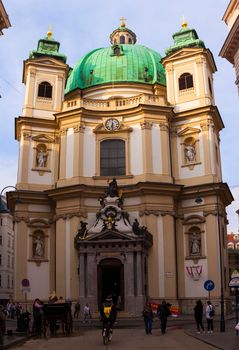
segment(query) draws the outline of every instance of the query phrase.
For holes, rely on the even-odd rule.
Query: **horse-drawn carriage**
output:
[[[47,330],[49,330],[51,335],[55,335],[57,330],[61,328],[63,333],[66,335],[70,334],[72,331],[72,325],[73,323],[71,309],[71,305],[70,301],[65,303],[45,304],[44,304],[42,308],[43,313],[42,316],[42,331],[44,336],[46,336],[47,332]]]

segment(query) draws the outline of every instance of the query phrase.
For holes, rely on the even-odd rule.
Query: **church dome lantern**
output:
[[[126,27],[125,20],[126,20],[123,16],[121,19],[121,25],[115,30],[114,30],[110,36],[110,41],[112,45],[121,44],[135,44],[136,42],[136,36],[134,32],[127,28]]]

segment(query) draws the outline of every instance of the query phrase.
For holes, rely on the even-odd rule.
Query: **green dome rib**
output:
[[[65,93],[66,94],[78,88],[82,89],[106,83],[129,82],[149,84],[153,84],[157,83],[166,86],[165,72],[161,62],[161,55],[155,51],[141,45],[120,44],[121,51],[121,55],[114,55],[112,47],[95,49],[81,58],[71,72],[68,78]]]

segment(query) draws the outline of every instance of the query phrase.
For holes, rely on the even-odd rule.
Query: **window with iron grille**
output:
[[[117,139],[113,139],[115,140],[106,140],[101,142],[100,147],[100,175],[103,176],[115,176],[124,175],[126,174],[125,157],[125,141]]]

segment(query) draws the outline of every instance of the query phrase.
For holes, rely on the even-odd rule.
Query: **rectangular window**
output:
[[[100,157],[100,175],[103,176],[115,176],[124,175],[126,174],[125,161],[125,142],[122,140],[108,140],[101,142],[101,146],[100,148],[101,152]]]
[[[2,255],[0,253],[0,265],[2,265]]]
[[[0,245],[2,245],[2,235],[0,235]]]

